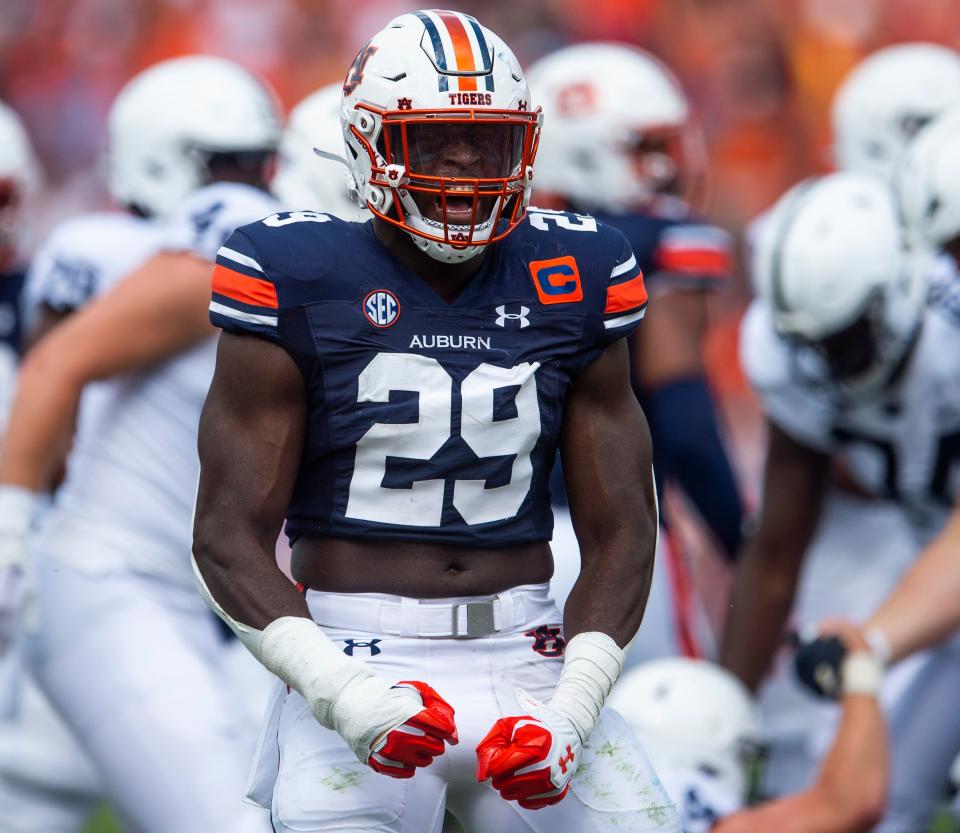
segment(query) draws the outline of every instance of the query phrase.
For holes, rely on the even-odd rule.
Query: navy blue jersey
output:
[[[712,290],[728,286],[733,270],[732,241],[728,232],[692,217],[676,216],[663,216],[651,213],[611,214],[593,212],[597,219],[620,230],[631,244],[650,291],[674,289]]]
[[[25,275],[18,271],[0,273],[0,342],[16,354],[20,354],[22,343],[22,316],[21,295],[25,282]]]
[[[289,537],[313,534],[493,547],[550,539],[553,522],[547,482],[557,447],[565,398],[573,379],[610,344],[636,328],[647,304],[643,276],[622,233],[580,215],[532,209],[526,222],[488,252],[480,271],[450,305],[381,246],[370,223],[349,223],[315,212],[282,213],[239,229],[220,250],[214,275],[211,321],[226,331],[259,335],[281,345],[294,358],[305,380],[309,417],[301,465],[287,517]]]

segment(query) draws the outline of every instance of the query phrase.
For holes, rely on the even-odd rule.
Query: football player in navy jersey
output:
[[[577,214],[526,210],[540,123],[519,64],[501,39],[464,13],[425,10],[397,17],[362,49],[345,80],[342,113],[348,163],[358,193],[375,218],[359,225],[309,211],[277,214],[238,230],[221,249],[213,278],[212,321],[222,328],[216,371],[200,426],[201,474],[194,543],[197,578],[209,602],[279,681],[248,795],[271,809],[276,830],[440,831],[445,803],[467,830],[678,831],[677,817],[638,744],[618,715],[602,708],[643,614],[657,532],[648,429],[629,384],[626,337],[642,319],[647,295],[636,259],[620,232]],[[547,482],[557,447],[562,450],[571,509],[582,547],[582,571],[562,618],[549,597],[551,515]],[[293,546],[294,589],[273,563],[273,543],[284,518]]]
[[[733,558],[741,541],[742,511],[735,479],[720,436],[702,361],[708,295],[729,283],[733,262],[729,234],[693,216],[691,203],[703,185],[704,149],[681,86],[665,66],[642,50],[619,44],[589,43],[564,48],[543,58],[529,70],[530,86],[545,112],[545,125],[539,149],[536,183],[538,198],[583,212],[619,229],[628,238],[656,302],[654,312],[630,340],[634,387],[650,422],[658,489],[671,480],[684,490],[708,525],[722,552]],[[682,603],[683,570],[676,553],[666,546],[657,566],[647,619],[632,652],[634,660],[679,652],[699,652],[694,612]],[[676,568],[668,576],[667,560]]]

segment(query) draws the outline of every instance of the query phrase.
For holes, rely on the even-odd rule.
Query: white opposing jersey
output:
[[[708,774],[691,769],[680,769],[657,767],[657,773],[667,793],[676,806],[682,822],[683,833],[708,833],[719,821],[743,808],[743,801],[717,780]]]
[[[69,460],[67,477],[57,496],[57,511],[47,526],[50,533],[65,542],[91,528],[101,538],[116,540],[128,561],[142,569],[192,584],[189,556],[191,545],[191,517],[199,471],[196,443],[200,412],[213,374],[216,340],[213,336],[190,349],[148,369],[118,376],[99,385],[106,391],[93,414],[82,414],[82,429]],[[249,186],[223,183],[208,186],[192,194],[158,230],[157,250],[185,251],[212,262],[221,243],[238,226],[278,211],[278,205],[270,195]],[[85,553],[88,565],[97,556]]]
[[[823,372],[809,352],[798,349],[776,333],[769,308],[761,300],[753,301],[742,323],[740,348],[742,365],[770,420],[802,444],[838,457],[862,487],[872,494],[897,500],[922,538],[938,533],[959,494],[960,460],[960,315],[934,296],[927,308],[918,340],[899,379],[884,396],[864,404],[845,404],[821,382]]]
[[[90,299],[107,291],[155,252],[159,243],[159,225],[155,222],[122,212],[98,212],[71,219],[58,226],[36,254],[28,272],[24,293],[28,322],[43,305],[59,313],[69,313],[86,304]]]

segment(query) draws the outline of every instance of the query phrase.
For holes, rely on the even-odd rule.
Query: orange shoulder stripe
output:
[[[214,269],[212,279],[212,291],[239,302],[250,305],[278,309],[279,305],[276,288],[270,281],[251,277],[217,263]]]
[[[642,272],[638,272],[632,279],[608,287],[605,310],[605,314],[609,314],[627,311],[642,306],[647,302],[648,296],[645,286]]]

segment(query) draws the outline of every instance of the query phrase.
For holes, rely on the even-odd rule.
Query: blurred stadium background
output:
[[[746,224],[798,179],[830,168],[829,102],[842,77],[865,54],[898,41],[923,40],[960,48],[960,2],[953,0],[487,0],[448,4],[476,15],[511,44],[524,65],[565,44],[593,38],[622,41],[642,46],[664,59],[677,72],[692,100],[708,142],[710,188],[704,208],[709,218],[739,236]],[[287,108],[318,87],[341,78],[365,38],[393,16],[425,4],[399,0],[0,0],[0,97],[22,114],[43,163],[47,180],[29,230],[35,244],[61,219],[108,202],[98,169],[106,113],[117,91],[134,73],[161,59],[196,52],[226,56],[263,75],[272,83]],[[724,405],[747,502],[754,503],[759,462],[759,416],[736,365],[736,323],[749,292],[741,268],[735,290],[718,299],[707,351],[712,381]],[[106,810],[91,822],[90,833],[103,833],[115,829]],[[711,570],[708,556],[699,563],[700,578]]]

